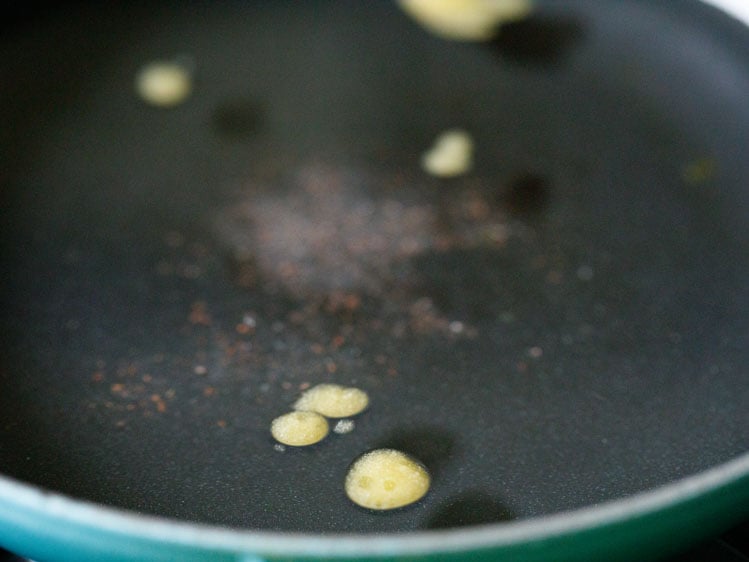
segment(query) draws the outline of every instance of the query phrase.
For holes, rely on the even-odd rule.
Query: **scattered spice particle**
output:
[[[124,392],[124,385],[121,383],[115,383],[110,386],[111,393],[118,394]]]
[[[292,387],[293,386],[291,382],[287,381],[285,381],[281,383],[281,385],[282,389],[286,390],[290,390]]]
[[[166,404],[162,398],[159,394],[152,394],[150,398],[151,402],[155,404],[156,408],[159,413],[164,413],[167,408]]]
[[[215,387],[209,386],[208,386],[203,389],[203,395],[206,397],[210,397],[215,395],[216,391]]]
[[[361,303],[361,300],[359,296],[355,294],[348,294],[345,299],[344,305],[347,310],[352,311],[358,309]]]
[[[170,388],[165,391],[165,397],[170,400],[174,398],[176,395],[176,391],[172,388]]]
[[[252,328],[246,324],[242,323],[240,323],[236,325],[235,330],[238,334],[243,335],[244,335],[248,334],[252,332]]]
[[[227,427],[227,423],[225,420],[221,419],[219,419],[218,421],[217,419],[216,425],[221,428],[225,428]]]
[[[211,326],[211,317],[207,310],[206,302],[198,301],[192,304],[190,313],[188,319],[189,322],[194,325],[198,325]]]
[[[99,371],[95,372],[90,379],[94,382],[102,382],[105,378],[103,373]]]
[[[142,376],[142,380],[144,383],[148,383],[152,382],[153,379],[151,375],[149,374],[145,374]]]
[[[305,322],[306,318],[305,314],[303,312],[296,310],[298,311],[292,311],[288,316],[288,321],[293,325],[297,326],[301,325]]]
[[[308,382],[303,382],[299,384],[299,390],[301,390],[303,391],[309,388],[310,388],[311,384]]]
[[[323,346],[317,343],[310,345],[310,350],[316,355],[320,355],[324,353],[325,350]]]
[[[361,299],[359,295],[350,292],[338,290],[334,290],[328,295],[326,305],[326,310],[331,313],[346,312],[353,312],[358,309],[361,303]]]
[[[342,335],[338,335],[333,338],[331,343],[334,348],[339,348],[345,343],[345,339]]]
[[[532,358],[537,359],[543,356],[543,350],[541,347],[537,346],[532,346],[528,351],[528,355]]]
[[[466,198],[462,203],[462,209],[468,218],[475,221],[486,220],[491,214],[491,207],[485,199],[475,192],[469,192]]]
[[[207,374],[207,368],[202,365],[198,365],[194,367],[194,373],[197,375],[202,375],[200,376]]]

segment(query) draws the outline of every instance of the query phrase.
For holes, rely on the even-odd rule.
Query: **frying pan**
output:
[[[541,2],[531,19],[506,26],[496,40],[478,45],[443,41],[420,29],[391,3],[318,2],[63,5],[4,24],[1,51],[2,172],[0,366],[0,545],[36,560],[302,560],[335,559],[545,560],[656,557],[726,528],[749,512],[749,384],[749,189],[749,34],[741,23],[699,2]],[[348,434],[332,434],[315,447],[278,449],[267,428],[308,386],[322,381],[356,386],[369,392],[371,404]],[[363,451],[394,447],[419,458],[433,478],[426,498],[401,510],[374,513],[351,504],[342,490],[347,468]],[[176,59],[193,73],[194,94],[169,110],[148,106],[134,93],[133,78],[144,64],[160,58]],[[476,147],[473,170],[452,180],[428,176],[419,159],[439,133],[456,126],[471,133]]]

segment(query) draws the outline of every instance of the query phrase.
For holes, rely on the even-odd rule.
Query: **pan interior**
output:
[[[0,472],[47,489],[138,512],[243,528],[324,532],[394,532],[492,523],[559,512],[643,491],[729,460],[749,448],[747,364],[749,345],[749,163],[744,154],[749,142],[749,51],[745,29],[696,2],[610,2],[539,3],[537,13],[486,44],[451,43],[431,37],[388,3],[309,2],[181,4],[110,9],[79,6],[4,29],[0,46],[1,185],[0,262]],[[347,467],[361,452],[390,446],[416,455],[432,473],[432,489],[421,503],[392,512],[374,513],[354,507],[342,492]],[[271,419],[287,411],[303,389],[321,381],[366,389],[372,401],[349,434],[333,434],[315,447],[278,451],[268,432]],[[194,68],[192,97],[170,111],[148,107],[134,94],[133,79],[141,65],[166,57]],[[418,166],[422,153],[443,130],[467,129],[475,141],[475,168],[463,178],[429,178]]]

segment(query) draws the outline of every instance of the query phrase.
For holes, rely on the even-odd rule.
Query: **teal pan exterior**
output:
[[[460,530],[382,536],[368,535],[316,536],[244,531],[182,523],[119,511],[53,494],[4,478],[0,478],[0,545],[40,562],[60,562],[90,560],[128,562],[141,560],[166,561],[233,561],[237,562],[350,560],[365,561],[522,561],[527,562],[565,560],[649,560],[686,548],[703,539],[720,532],[749,514],[749,453],[715,468],[648,492],[592,507],[545,517]]]

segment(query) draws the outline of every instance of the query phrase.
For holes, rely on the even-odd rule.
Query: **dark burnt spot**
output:
[[[575,46],[581,42],[585,34],[584,29],[579,22],[568,17],[533,15],[525,19],[507,23],[500,28],[496,38],[488,44],[501,58],[523,64],[554,64],[559,62],[570,53]]]
[[[259,283],[260,275],[256,261],[250,257],[241,257],[231,254],[226,257],[226,265],[230,279],[236,286],[246,289],[253,289],[257,287]]]
[[[527,173],[518,176],[509,183],[508,189],[500,195],[502,202],[512,214],[523,216],[528,216],[535,215],[543,211],[548,204],[550,192],[549,183],[543,176],[531,173]]]

